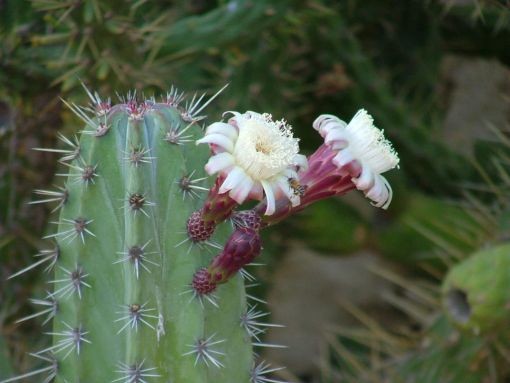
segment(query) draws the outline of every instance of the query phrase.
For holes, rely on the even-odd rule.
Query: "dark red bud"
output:
[[[194,242],[200,242],[208,240],[214,232],[216,225],[214,222],[208,221],[203,220],[203,213],[201,209],[197,211],[193,212],[187,222],[187,230],[189,238]]]
[[[194,274],[192,282],[192,286],[197,295],[204,295],[208,294],[212,292],[216,289],[217,283],[214,281],[212,276],[206,268],[201,268]]]
[[[223,283],[242,268],[253,261],[253,259],[259,255],[261,251],[261,240],[258,231],[244,227],[240,227],[233,233],[227,242],[222,252],[213,259],[208,269],[211,275],[220,275],[222,280],[217,280],[217,283]]]

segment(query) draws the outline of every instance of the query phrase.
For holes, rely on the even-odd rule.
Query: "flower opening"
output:
[[[368,198],[372,200],[374,205],[378,207],[387,208],[391,202],[392,196],[392,190],[387,180],[381,174],[398,166],[399,158],[391,144],[384,136],[384,131],[374,126],[373,119],[365,110],[361,108],[348,124],[332,115],[321,115],[314,121],[313,126],[324,138],[325,142],[336,154],[332,161],[339,168],[344,167],[356,160],[361,166],[361,174],[351,180],[358,189],[363,191]]]
[[[204,138],[198,140],[197,144],[208,143],[213,153],[205,168],[209,174],[220,173],[224,180],[219,189],[219,193],[229,193],[230,197],[240,204],[248,198],[261,200],[265,196],[267,200],[267,208],[265,214],[269,215],[274,212],[276,200],[283,196],[295,206],[299,204],[299,196],[289,184],[289,179],[297,178],[297,171],[301,168],[306,168],[307,162],[303,155],[298,154],[299,150],[298,139],[293,137],[291,127],[283,120],[273,121],[271,114],[261,114],[254,112],[247,112],[243,114],[232,112],[233,116],[227,123],[219,122],[214,123],[207,128]]]

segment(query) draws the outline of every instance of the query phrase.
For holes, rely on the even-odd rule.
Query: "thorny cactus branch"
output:
[[[190,240],[185,219],[201,206],[201,192],[208,191],[202,170],[207,154],[206,148],[189,144],[203,134],[197,122],[203,119],[202,110],[219,92],[207,101],[196,96],[186,103],[182,93],[173,88],[160,102],[154,98],[140,99],[132,92],[115,104],[87,89],[91,104],[84,107],[65,102],[85,125],[76,139],[60,138],[66,148],[45,149],[59,154],[65,170],[60,174],[65,180],[64,186],[55,190],[38,190],[39,199],[33,203],[52,203],[61,213],[53,223],[57,231],[45,237],[55,243],[39,253],[35,263],[12,275],[17,276],[40,266],[54,274],[49,282],[51,290],[46,297],[31,301],[41,309],[19,320],[24,321],[39,317],[52,322],[52,329],[46,332],[52,339],[52,344],[32,354],[45,365],[2,382],[16,382],[32,376],[46,382],[120,382],[131,383],[154,382],[193,383],[221,382],[230,383],[268,381],[273,370],[265,367],[263,375],[254,360],[253,345],[260,345],[258,337],[264,330],[243,319],[254,310],[247,302],[243,279],[234,264],[228,271],[229,283],[215,288],[214,297],[200,295],[192,284],[193,276],[211,261],[210,245],[218,247],[228,235],[228,226],[216,227],[228,214],[214,219],[215,237],[199,243]],[[230,247],[235,259],[245,257],[246,248],[235,241]],[[218,193],[214,205],[219,207],[225,196]],[[206,209],[207,217],[214,216],[213,209]],[[254,241],[254,254],[261,250]]]

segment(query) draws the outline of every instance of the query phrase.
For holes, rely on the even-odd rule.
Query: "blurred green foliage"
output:
[[[340,365],[341,372],[337,376],[333,373],[325,376],[323,381],[328,383],[339,382],[355,383],[368,382],[392,382],[396,383],[419,382],[448,382],[457,383],[504,382],[503,378],[508,372],[508,368],[500,361],[502,368],[496,368],[498,359],[496,347],[489,347],[483,338],[460,336],[444,316],[435,318],[424,338],[417,338],[416,334],[402,334],[398,337],[386,334],[386,339],[379,338],[377,333],[371,333],[372,346],[368,340],[358,336],[351,336],[342,337],[333,345],[337,351],[331,363]],[[422,342],[419,347],[410,342],[413,338]],[[509,347],[504,340],[497,345],[501,348]],[[398,348],[399,360],[392,359]]]
[[[0,335],[0,379],[4,378],[5,379],[9,377],[13,374],[13,370],[10,361],[9,355],[5,341],[4,337]]]

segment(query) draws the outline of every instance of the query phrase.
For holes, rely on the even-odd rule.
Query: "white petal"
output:
[[[327,114],[323,114],[316,118],[316,119],[313,123],[313,127],[319,132],[322,137],[324,137],[328,134],[330,130],[335,129],[343,129],[348,125],[337,117],[333,115]]]
[[[375,181],[374,176],[375,176],[372,170],[367,166],[363,166],[361,174],[358,178],[353,180],[354,184],[356,185],[357,189],[365,191],[373,187]]]
[[[235,200],[238,204],[242,204],[246,199],[252,190],[254,186],[254,181],[248,176],[239,183],[236,187],[231,190],[229,194],[231,198]]]
[[[336,142],[340,142],[347,143],[347,136],[344,129],[333,129],[328,132],[328,133],[325,138],[325,142],[326,144],[331,146],[332,145]],[[345,148],[346,144],[344,144]]]
[[[232,111],[233,112],[226,112],[228,113],[232,113],[233,115],[234,116],[229,119],[229,123],[233,123],[235,126],[239,127],[249,119],[246,113],[242,114],[241,113]]]
[[[283,171],[284,178],[288,181],[288,178],[299,178],[296,170],[295,170],[291,168],[288,168]]]
[[[275,199],[274,192],[270,183],[262,179],[261,183],[265,193],[266,202],[267,206],[266,210],[264,214],[267,215],[272,215],[275,211]]]
[[[247,176],[242,169],[236,166],[229,172],[226,178],[223,182],[219,190],[220,195],[221,194],[231,190],[234,188],[240,183],[247,178]]]
[[[212,134],[221,134],[227,137],[233,141],[237,140],[238,134],[237,129],[233,126],[229,124],[221,122],[215,122],[207,127],[206,132],[206,136]]]
[[[388,181],[387,181],[385,177],[381,176],[380,176],[385,186],[388,193],[386,198],[387,198],[385,203],[380,207],[383,209],[387,209],[391,203],[392,201],[393,193],[392,188]]]
[[[298,170],[306,171],[308,168],[308,161],[305,155],[300,154],[296,154],[293,161],[294,163],[298,168]]]
[[[233,156],[229,153],[223,152],[225,153],[220,153],[215,155],[210,158],[205,166],[205,169],[208,174],[211,175],[230,167],[234,164],[234,160]]]
[[[347,126],[348,130],[352,130],[354,131],[359,130],[364,126],[368,126],[372,127],[374,121],[371,115],[367,113],[367,111],[363,109],[360,109],[351,120]]]
[[[252,111],[248,111],[244,114],[246,115],[250,118],[255,118],[262,119],[262,117],[263,119],[262,114],[261,114],[257,112]]]
[[[349,150],[342,150],[337,153],[337,155],[332,159],[333,164],[339,167],[345,166],[345,165],[354,160],[354,158],[350,152]]]
[[[392,194],[392,189],[388,181],[382,176],[378,175],[372,188],[365,193],[365,195],[374,202],[373,205],[380,208],[387,209],[391,202],[393,193]]]
[[[197,146],[199,144],[206,143],[213,144],[219,146],[223,148],[227,151],[229,152],[233,152],[234,148],[234,142],[228,137],[222,134],[216,133],[214,134],[208,134],[201,139],[197,140],[196,142]]]

